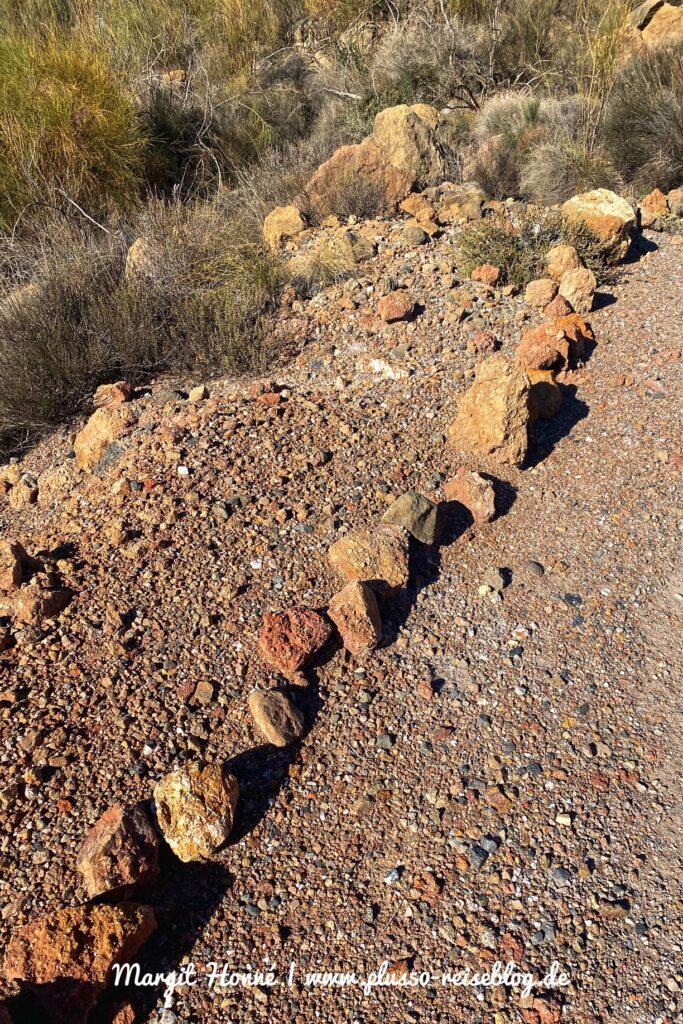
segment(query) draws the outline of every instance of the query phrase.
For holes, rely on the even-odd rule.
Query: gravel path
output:
[[[589,362],[566,389],[564,410],[537,432],[529,469],[495,471],[505,514],[483,528],[455,521],[437,552],[413,552],[414,584],[404,598],[384,607],[386,645],[364,666],[329,651],[298,698],[310,730],[296,751],[260,746],[246,709],[246,693],[264,674],[252,652],[263,611],[298,603],[322,607],[339,585],[324,560],[338,529],[378,517],[392,496],[414,487],[434,497],[461,460],[442,440],[474,364],[444,312],[442,270],[428,248],[400,272],[426,309],[415,325],[378,331],[364,304],[350,312],[336,303],[342,287],[285,313],[282,328],[303,350],[277,379],[288,386],[278,406],[260,405],[229,383],[211,386],[211,399],[194,407],[173,395],[140,399],[141,423],[105,479],[69,480],[52,504],[21,513],[0,509],[2,536],[20,536],[31,553],[45,550],[77,597],[46,637],[24,629],[0,659],[0,719],[3,743],[2,940],[36,913],[85,898],[73,862],[85,831],[112,801],[146,798],[154,781],[186,757],[229,757],[243,789],[235,838],[211,866],[182,866],[167,855],[161,880],[148,895],[162,922],[144,957],[155,970],[218,961],[240,971],[274,962],[281,986],[211,990],[203,983],[175,994],[174,1013],[161,1014],[158,994],[134,993],[143,1020],[219,1022],[381,1021],[667,1022],[683,1012],[681,953],[681,594],[680,529],[683,249],[666,236],[650,236],[659,248],[624,269],[608,304],[590,316],[598,344]],[[481,969],[512,960],[541,979],[556,960],[571,983],[534,1001],[505,990],[444,986],[443,972]],[[364,978],[385,960],[432,976],[418,987],[306,987],[305,972],[353,971]],[[521,299],[483,300],[476,318],[505,337],[504,351],[512,352],[519,334]],[[67,434],[40,445],[25,461],[38,470],[66,458]],[[495,600],[478,592],[488,570],[500,569],[506,586]],[[395,380],[360,368],[370,356],[409,372]],[[115,478],[134,484],[112,493]]]

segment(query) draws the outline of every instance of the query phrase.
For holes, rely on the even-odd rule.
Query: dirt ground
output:
[[[522,297],[480,293],[462,325],[448,317],[448,237],[410,253],[389,232],[356,282],[284,309],[278,330],[297,355],[271,374],[282,396],[273,407],[249,398],[251,384],[214,382],[206,401],[192,404],[160,385],[135,401],[141,420],[99,477],[80,478],[68,458],[72,435],[63,430],[26,455],[26,466],[37,471],[63,463],[65,484],[53,500],[18,513],[0,501],[0,530],[46,556],[75,599],[48,631],[18,630],[0,660],[0,725],[2,733],[1,939],[37,914],[85,899],[74,857],[86,831],[110,803],[148,798],[154,781],[188,758],[227,759],[242,786],[235,834],[209,865],[182,865],[166,852],[160,881],[140,898],[156,907],[160,927],[139,958],[154,971],[215,962],[243,972],[272,966],[281,984],[210,989],[204,980],[175,992],[172,1008],[162,1011],[160,989],[130,991],[141,1021],[188,1022],[504,1022],[618,1024],[675,1021],[681,1013],[681,695],[683,580],[681,561],[683,247],[666,235],[650,235],[589,316],[598,342],[589,361],[565,386],[563,412],[535,429],[528,465],[519,471],[469,460],[444,441],[476,362],[464,343],[477,326],[496,332],[511,355],[524,328]],[[280,750],[263,744],[250,719],[245,696],[265,675],[254,650],[263,612],[298,605],[323,608],[340,584],[324,557],[340,530],[378,519],[392,498],[411,488],[440,499],[443,484],[462,462],[496,476],[499,517],[484,527],[452,514],[440,546],[411,550],[411,586],[401,598],[383,602],[384,645],[363,664],[330,645],[295,698],[306,715],[307,734],[298,747]],[[446,985],[445,972],[482,969],[511,961],[541,980],[556,961],[570,984],[527,999],[512,989]],[[380,269],[400,279],[423,308],[415,323],[380,326],[373,314]],[[306,985],[307,972],[355,972],[361,982],[385,961],[421,975],[416,986]],[[505,584],[498,595],[479,594],[488,571],[498,569]]]

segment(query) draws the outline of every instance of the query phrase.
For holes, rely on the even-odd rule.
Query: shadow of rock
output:
[[[599,311],[615,304],[617,300],[615,296],[609,292],[597,291],[594,296],[592,313],[593,312]]]
[[[524,465],[525,469],[533,468],[549,456],[561,439],[569,435],[574,426],[589,415],[589,408],[586,403],[576,397],[577,389],[576,385],[560,385],[562,391],[563,401],[562,409],[550,420],[537,420],[530,429],[530,448]]]

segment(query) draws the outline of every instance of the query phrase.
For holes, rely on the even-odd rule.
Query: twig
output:
[[[109,235],[111,234],[110,230],[105,227],[91,216],[60,188],[56,190],[64,198],[89,221]]]

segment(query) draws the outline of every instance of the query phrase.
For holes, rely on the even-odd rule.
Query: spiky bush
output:
[[[633,183],[639,192],[645,193],[656,187],[668,190],[683,182],[683,43],[655,49],[634,56],[617,78],[606,110],[604,136],[612,160],[623,176]]]
[[[136,199],[141,181],[146,139],[130,96],[125,92],[102,54],[88,48],[76,38],[65,40],[52,35],[46,40],[27,40],[12,35],[0,39],[0,225],[10,226],[27,205],[49,203],[55,189],[98,214],[111,205],[128,206]]]

